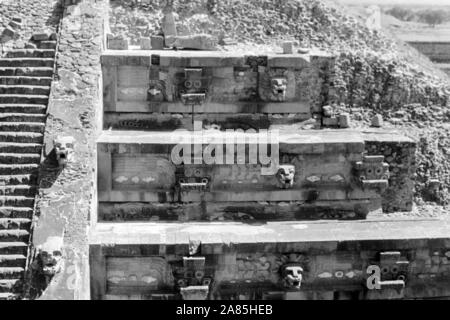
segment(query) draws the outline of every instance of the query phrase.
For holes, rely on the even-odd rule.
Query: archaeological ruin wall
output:
[[[67,0],[38,3],[25,1],[23,8],[12,2],[0,3],[3,50],[0,65],[0,105],[2,128],[0,135],[0,299],[143,299],[158,300],[325,299],[329,300],[442,298],[450,296],[450,260],[449,224],[444,220],[409,217],[414,205],[417,142],[401,132],[383,127],[383,114],[377,114],[368,126],[353,123],[359,110],[375,101],[381,106],[419,101],[444,101],[445,93],[414,84],[398,75],[391,80],[393,63],[387,68],[377,60],[374,68],[356,54],[349,59],[312,48],[299,40],[287,39],[265,42],[259,36],[244,45],[245,33],[235,29],[227,36],[213,18],[229,19],[208,1],[195,3],[199,12],[179,1],[176,13],[170,1],[98,0]],[[307,4],[292,9],[291,15],[306,17],[310,9],[328,20],[324,7]],[[440,192],[438,179],[422,179],[430,198]],[[411,117],[420,117],[420,110],[412,105]],[[277,13],[279,3],[263,7]],[[378,269],[377,282],[369,280]],[[240,41],[226,37],[238,33]]]
[[[232,300],[258,299],[267,300],[276,299],[299,300],[311,299],[320,300],[397,299],[419,297],[443,297],[448,295],[450,265],[447,260],[450,254],[448,240],[441,239],[427,240],[398,239],[394,240],[364,240],[370,234],[365,230],[353,227],[353,236],[357,231],[359,240],[342,241],[343,237],[351,235],[334,226],[329,226],[326,231],[316,227],[304,233],[301,239],[298,234],[302,224],[260,226],[256,227],[229,225],[188,226],[153,225],[158,231],[152,231],[139,224],[133,226],[134,234],[126,237],[135,244],[126,244],[120,237],[125,235],[123,227],[116,224],[102,229],[92,241],[90,250],[91,268],[91,299],[147,299],[152,300],[197,299]],[[412,228],[412,224],[394,225],[390,222],[382,222],[377,226],[378,236],[390,238],[404,228]],[[369,266],[381,268],[380,290],[372,290],[367,287],[367,270]],[[169,230],[172,236],[164,241],[158,240],[160,235]],[[101,243],[106,240],[112,241],[115,236],[116,246],[106,246]],[[330,235],[338,231],[341,241]],[[153,245],[144,245],[145,241],[151,241]],[[423,224],[424,228],[432,226]],[[390,228],[388,233],[382,231]],[[227,243],[232,239],[233,245]]]
[[[222,130],[242,128],[247,129],[267,128],[273,124],[283,124],[300,122],[311,118],[313,113],[319,112],[320,106],[326,98],[326,89],[320,76],[321,64],[332,63],[333,58],[322,53],[307,55],[292,55],[288,56],[266,55],[255,56],[220,52],[192,51],[188,52],[156,51],[149,53],[117,50],[102,55],[102,67],[104,78],[108,80],[104,85],[104,129],[165,131],[183,128],[192,129],[192,121],[202,121],[204,127],[217,127]],[[187,100],[200,93],[199,101],[192,103]]]
[[[315,236],[295,231],[303,228],[302,221],[332,219],[357,221],[386,210],[411,210],[412,193],[409,166],[413,168],[415,142],[404,136],[377,128],[370,130],[353,130],[348,115],[319,102],[328,96],[330,74],[326,66],[333,61],[333,56],[277,53],[259,57],[213,51],[167,50],[106,50],[102,56],[103,90],[103,132],[97,141],[97,186],[98,206],[96,227],[90,238],[91,298],[97,299],[351,299],[401,298],[420,294],[405,285],[415,283],[419,269],[411,269],[410,262],[420,263],[412,246],[390,241],[370,245],[365,242],[375,235],[370,232],[359,240],[340,230],[343,225],[334,225],[337,234],[327,238],[319,227]],[[245,162],[260,146],[251,142],[249,129],[279,129],[279,161],[274,172],[262,164]],[[386,268],[382,292],[370,292],[364,286],[367,266],[373,264]],[[222,162],[220,156],[228,154],[224,139],[228,129],[240,129],[230,137],[235,147]],[[397,225],[382,231],[379,226],[371,231],[389,239]],[[420,242],[420,249],[430,253],[430,242]],[[314,124],[308,129],[294,126],[305,122]],[[205,153],[215,159],[210,164],[204,161]],[[358,254],[352,250],[368,245]],[[174,155],[182,160],[175,164]],[[311,244],[313,238],[321,242]]]

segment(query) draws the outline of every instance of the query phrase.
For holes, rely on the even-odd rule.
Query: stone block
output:
[[[6,27],[3,31],[2,35],[2,39],[4,37],[12,38],[14,37],[16,33],[12,28],[8,27]]]
[[[68,6],[67,6],[65,10],[66,10],[66,14],[68,15],[72,15],[76,16],[80,14],[80,8],[77,6],[70,5]]]
[[[237,41],[231,38],[224,38],[220,40],[219,40],[221,45],[236,45],[237,43]]]
[[[349,128],[350,126],[350,118],[349,114],[345,113],[341,113],[339,116],[339,127],[344,128]]]
[[[218,41],[216,37],[210,35],[204,34],[197,34],[199,35],[179,36],[165,36],[165,45],[168,47],[172,47],[189,49],[206,50],[213,50],[216,48]]]
[[[14,17],[13,16],[12,21],[14,21],[18,23],[22,23],[22,18],[18,17]]]
[[[234,68],[232,67],[220,67],[218,68],[214,68],[213,71],[213,76],[218,78],[229,79],[234,77]]]
[[[163,50],[164,48],[164,37],[160,36],[151,36],[150,40],[151,42],[151,49],[154,50]]]
[[[267,66],[269,67],[276,68],[282,68],[301,69],[306,67],[309,65],[309,61],[303,56],[296,54],[286,54],[284,55],[276,55],[268,56]]]
[[[322,108],[323,116],[326,117],[332,117],[333,115],[333,108],[331,106],[327,105],[328,106],[323,106]]]
[[[293,291],[287,291],[286,290],[284,299],[287,300],[308,300],[313,299],[312,294],[311,292]]]
[[[205,263],[205,257],[183,257],[183,266],[188,269],[199,270],[200,270],[204,269]]]
[[[294,45],[293,41],[285,41],[287,42],[283,42],[282,49],[283,47],[283,53],[286,54],[291,54],[293,53],[293,49]]]
[[[323,118],[322,121],[323,125],[326,126],[337,126],[339,122],[339,119],[335,117],[331,117],[329,118]]]
[[[26,43],[25,45],[25,49],[35,49],[38,47],[33,43]]]
[[[45,32],[39,32],[41,33],[37,33],[32,36],[32,39],[35,41],[45,41],[49,40],[49,34]]]
[[[108,49],[115,50],[127,50],[128,48],[128,41],[125,39],[110,39],[108,40],[107,41],[107,45]]]
[[[389,281],[380,281],[381,290],[390,289],[398,290],[402,290],[405,286],[405,282],[402,280],[391,280]]]
[[[441,184],[439,180],[437,179],[430,179],[427,184],[428,190],[434,192],[439,190]]]
[[[148,37],[141,37],[140,42],[140,49],[143,50],[150,50],[152,48],[151,43],[151,39]]]
[[[183,300],[206,300],[208,296],[209,290],[209,286],[190,286],[188,287],[180,288],[180,292],[183,298]]]
[[[12,20],[9,22],[9,26],[17,30],[20,29],[21,29],[22,25],[22,24]]]
[[[301,54],[305,54],[309,53],[310,49],[308,48],[300,48],[296,51]]]
[[[397,262],[400,258],[401,253],[398,251],[388,251],[386,252],[380,252],[380,263],[383,264],[391,264]]]
[[[165,13],[163,18],[162,21],[162,30],[165,37],[172,36],[176,36],[177,34],[175,22],[174,12],[168,12],[166,13]]]
[[[383,119],[381,115],[379,114],[375,115],[371,120],[371,126],[374,127],[382,127],[383,125]]]

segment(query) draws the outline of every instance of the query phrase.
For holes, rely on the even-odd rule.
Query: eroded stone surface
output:
[[[206,34],[201,34],[197,35],[178,36],[174,35],[165,36],[165,44],[167,47],[182,48],[187,49],[208,50],[212,50],[216,49],[217,44],[218,40],[213,36]]]
[[[59,136],[73,136],[76,142],[74,145],[73,162],[69,162],[63,172],[55,171],[57,162],[48,157],[42,169],[43,178],[40,183],[40,194],[38,207],[41,211],[42,223],[35,233],[37,245],[53,234],[53,230],[64,230],[63,244],[64,270],[56,274],[41,299],[89,299],[87,228],[89,224],[93,188],[93,150],[96,129],[95,112],[98,108],[98,80],[101,73],[98,65],[103,34],[102,21],[105,8],[103,2],[93,3],[89,1],[76,6],[77,10],[63,17],[58,58],[57,62],[61,75],[61,80],[55,83],[55,88],[50,99],[49,114],[46,126],[46,147],[45,154],[48,156],[52,150],[53,140]],[[83,18],[83,24],[78,23]],[[54,223],[45,222],[50,220]]]
[[[356,203],[345,200],[333,204],[342,209],[328,211],[317,200],[329,200],[340,193],[330,193],[323,199],[317,187],[323,184],[338,186],[349,183],[355,168],[349,166],[347,172],[324,172],[322,164],[313,169],[314,156],[305,161],[304,155],[319,155],[324,152],[323,140],[312,138],[302,152],[287,147],[281,164],[294,163],[294,174],[285,166],[279,177],[286,189],[268,191],[257,201],[238,205],[232,202],[206,203],[204,195],[215,182],[207,170],[193,171],[184,167],[182,182],[168,160],[160,157],[136,159],[146,153],[131,146],[138,142],[145,144],[145,134],[123,134],[108,141],[115,157],[114,164],[127,164],[126,153],[133,153],[135,162],[113,176],[111,189],[125,189],[134,197],[128,202],[111,203],[99,208],[99,220],[115,220],[114,224],[92,221],[90,257],[94,299],[122,297],[106,289],[102,276],[108,275],[109,283],[140,298],[177,297],[203,298],[210,294],[219,299],[260,298],[254,291],[281,292],[288,298],[330,299],[336,296],[331,289],[345,282],[362,287],[367,277],[365,273],[368,264],[379,263],[389,276],[382,279],[383,292],[369,293],[365,298],[396,298],[439,295],[449,295],[447,282],[441,279],[435,284],[436,276],[448,277],[448,225],[442,221],[378,221],[390,216],[369,217],[369,224],[341,223],[291,223],[294,219],[367,218],[366,202]],[[99,55],[101,44],[103,3],[86,2],[79,6],[72,6],[63,20],[59,60],[60,80],[55,84],[49,112],[46,142],[61,134],[73,136],[80,143],[75,146],[74,161],[61,173],[51,161],[43,165],[40,203],[42,219],[36,233],[44,243],[51,233],[65,231],[62,253],[68,265],[55,275],[43,298],[87,298],[87,235],[88,217],[95,221],[97,211],[89,206],[98,199],[91,199],[94,189],[94,140],[97,127],[95,112],[102,109],[98,104]],[[292,75],[283,70],[269,73],[263,67],[283,68],[310,64],[319,68],[322,75],[336,74],[334,79],[317,77],[310,69],[299,78],[314,80],[308,91],[312,108],[306,118],[314,121],[304,126],[324,125],[347,127],[351,119],[352,126],[369,125],[373,109],[381,107],[388,122],[397,125],[407,121],[435,124],[438,131],[448,115],[438,107],[434,109],[412,106],[391,113],[390,107],[413,101],[429,104],[445,104],[445,95],[434,82],[429,88],[422,78],[410,85],[417,73],[405,74],[406,66],[379,59],[378,55],[365,55],[356,51],[338,55],[336,65],[327,57],[311,55],[311,60],[290,56],[267,59],[267,67],[256,58],[247,59],[237,70],[224,67],[214,71],[213,77],[224,79],[231,76],[245,83],[251,79],[241,67],[249,65],[250,72],[261,72],[268,93],[263,100],[281,103],[291,94]],[[157,106],[163,101],[171,103],[175,100],[167,81],[172,75],[163,69],[184,60],[175,54],[168,58],[157,53],[153,56],[115,56],[114,68],[124,68],[134,84],[146,84],[141,87],[119,86],[116,94],[134,101],[123,108],[135,107],[135,99],[143,99],[136,112],[152,114],[120,118],[119,111],[109,119],[118,128],[146,130],[188,127],[189,114],[183,108],[162,119],[155,116],[162,109],[150,109],[147,100]],[[243,18],[228,14],[226,1],[207,8],[219,19],[213,22],[207,14],[194,16],[185,26],[195,26],[194,35],[205,29],[225,31],[237,39],[260,42],[275,34],[304,33],[302,27],[309,31],[319,15],[326,20],[334,15],[320,3],[313,7],[309,4],[289,5],[288,16],[312,23],[290,24],[289,18],[275,24],[278,18],[261,15],[251,16],[243,31],[226,28]],[[359,139],[355,162],[361,160],[362,152],[383,157],[389,165],[389,189],[383,196],[384,211],[411,210],[414,168],[414,143],[406,140],[384,139],[369,133]],[[435,137],[427,133],[419,143],[419,195],[425,199],[445,202],[448,182],[448,164],[443,160],[447,146],[444,138],[449,133],[444,130]],[[238,117],[237,123],[218,117],[205,125],[210,129],[258,128],[280,125],[290,131],[298,120],[292,111],[262,117]],[[256,178],[239,178],[240,173],[255,173],[245,167],[241,172],[220,172],[222,189],[241,187],[251,192],[240,194],[242,201],[254,195],[254,187],[268,187]],[[137,11],[138,19],[126,24],[124,30],[133,34],[129,42],[136,45],[141,37],[158,34],[159,21],[150,15],[143,16]],[[367,37],[378,50],[386,40],[372,33],[358,32],[358,22],[347,18],[342,30],[331,20],[332,28],[346,34],[342,39],[354,39],[352,49],[361,48],[361,37]],[[198,204],[170,203],[174,192],[156,193],[147,201],[148,191],[139,193],[135,190],[169,188],[177,184],[181,187],[187,183],[190,191],[199,192]],[[194,70],[183,70],[182,94],[212,95],[212,90],[201,82],[209,77]],[[161,281],[161,273],[173,284],[172,277],[196,284],[166,293],[142,293],[148,288]],[[310,188],[298,201],[279,201],[299,181]],[[202,268],[187,270],[181,257],[205,254],[209,259]],[[389,250],[400,253],[400,257],[408,257],[408,275],[404,275],[404,259],[386,265],[382,253]],[[164,145],[177,141],[172,135],[152,133],[153,138],[162,141],[152,152],[160,154]],[[326,35],[308,39],[309,44],[339,47]],[[342,146],[352,146],[353,132],[343,141],[329,137],[340,149],[335,154],[343,157]],[[414,284],[425,281],[433,285],[434,291],[416,291]],[[123,12],[112,23],[115,32],[130,13]],[[108,264],[105,257],[130,259],[128,263]],[[159,9],[157,2],[142,1],[155,15]],[[252,21],[264,22],[272,30],[261,30],[252,26]],[[253,225],[248,222],[284,219],[291,221]],[[323,293],[306,292],[315,286],[331,288]],[[151,224],[126,223],[131,220],[162,220]],[[386,75],[393,76],[390,86],[381,88]],[[139,170],[143,164],[157,164],[148,171]],[[198,61],[193,57],[193,64],[181,69],[196,69]],[[123,75],[107,73],[102,81]],[[365,93],[369,85],[376,88],[371,96]],[[206,220],[209,224],[193,224],[191,220]],[[383,75],[375,81],[371,70]],[[151,48],[163,49],[161,36],[158,44]],[[163,220],[175,220],[185,222],[164,224]],[[282,269],[289,264],[291,277]],[[286,290],[286,283],[295,287],[293,291]],[[370,191],[362,190],[361,196],[366,198]],[[269,9],[279,9],[277,4],[269,4]],[[14,46],[31,46],[23,43],[16,42]],[[146,263],[139,263],[141,256],[147,258]],[[123,194],[113,194],[112,199],[120,198]],[[247,5],[261,6],[250,0]],[[132,267],[133,262],[146,270]],[[353,65],[362,67],[354,73]],[[253,114],[265,109],[251,109]],[[299,273],[303,283],[299,290]],[[117,48],[126,48],[123,41]],[[272,186],[279,187],[275,178]],[[236,288],[245,293],[235,294]],[[200,87],[193,84],[200,79]],[[172,290],[170,284],[163,290]],[[190,198],[183,194],[181,200]],[[99,163],[108,164],[103,158]]]

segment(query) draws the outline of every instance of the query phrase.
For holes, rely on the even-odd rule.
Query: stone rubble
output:
[[[379,128],[383,126],[383,119],[381,115],[379,114],[378,114],[374,116],[371,121],[371,125],[372,127],[376,127]]]
[[[59,17],[59,13],[56,5],[58,0],[44,0],[42,1],[0,1],[0,34],[10,34],[15,41],[6,41],[0,40],[3,47],[3,51],[11,49],[23,49],[31,39],[33,35],[41,32],[44,26],[49,33],[55,32]]]

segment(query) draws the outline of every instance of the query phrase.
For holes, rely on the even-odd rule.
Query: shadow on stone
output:
[[[43,189],[50,188],[54,183],[57,179],[61,172],[63,168],[60,167],[56,158],[56,153],[54,149],[53,149],[45,156],[45,160],[41,163],[40,168],[39,189]]]
[[[63,0],[58,0],[54,5],[51,14],[45,23],[46,26],[58,26],[61,19],[63,15],[64,7],[63,2],[65,1]]]

